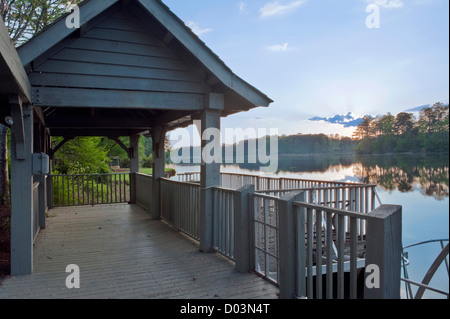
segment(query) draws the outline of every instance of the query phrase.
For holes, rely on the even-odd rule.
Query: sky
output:
[[[277,128],[280,135],[325,133],[351,136],[354,129],[345,129],[341,126],[308,121],[313,116],[327,117],[352,112],[356,115],[398,113],[422,105],[449,101],[449,0],[210,0],[162,0],[166,5],[190,27],[225,63],[234,73],[269,96],[275,102],[268,108],[258,108],[222,119],[222,127],[261,128]],[[374,4],[380,14],[375,17]]]

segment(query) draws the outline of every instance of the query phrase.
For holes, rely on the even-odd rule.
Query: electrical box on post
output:
[[[47,154],[43,153],[37,153],[33,154],[33,175],[45,175],[49,174],[49,157]]]

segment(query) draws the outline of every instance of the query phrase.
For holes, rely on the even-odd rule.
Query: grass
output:
[[[153,169],[151,168],[140,168],[139,171],[139,173],[150,175],[153,175]],[[167,173],[176,174],[176,171],[172,168],[166,168],[165,171]],[[129,172],[129,170],[126,171]]]

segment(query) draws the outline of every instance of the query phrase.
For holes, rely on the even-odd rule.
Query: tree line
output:
[[[385,115],[373,118],[368,116],[364,117],[364,121],[357,127],[354,136],[358,141],[355,151],[362,154],[381,153],[396,153],[411,152],[430,153],[434,152],[441,153],[449,152],[449,106],[441,103],[437,103],[430,107],[422,109],[418,118],[411,113],[402,112],[395,116],[389,113]]]

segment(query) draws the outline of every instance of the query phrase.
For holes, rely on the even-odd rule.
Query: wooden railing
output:
[[[153,207],[153,198],[152,194],[153,190],[153,176],[149,175],[141,174],[135,174],[135,180],[136,184],[135,189],[136,198],[135,199],[137,204],[144,208],[150,212],[152,212]]]
[[[400,293],[401,225],[401,207],[381,204],[374,185],[263,177],[248,175],[222,174],[222,186],[201,190],[199,182],[200,173],[187,173],[178,178],[184,182],[161,179],[161,205],[163,218],[180,230],[197,239],[201,236],[198,228],[192,232],[192,224],[200,223],[200,195],[202,191],[212,191],[212,219],[213,249],[234,261],[237,269],[243,272],[254,271],[280,287],[280,298],[398,298]],[[380,270],[380,288],[372,290],[364,286],[364,270],[367,265],[377,265]],[[236,189],[247,182],[249,185]]]
[[[358,294],[358,270],[365,267],[365,247],[366,233],[360,229],[359,225],[365,225],[369,217],[365,214],[301,202],[294,202],[295,214],[298,223],[297,232],[297,254],[298,272],[297,276],[298,280],[297,296],[312,299],[331,299],[335,298],[342,299],[346,296],[344,291],[348,291],[348,298],[354,299],[363,294],[361,290]],[[325,291],[323,291],[323,280],[322,275],[326,275],[325,284]],[[344,276],[345,272],[349,273],[349,279],[345,280]],[[333,273],[337,273],[337,281],[333,279]],[[333,292],[336,287],[336,294]]]
[[[279,285],[281,298],[345,298],[388,297],[399,298],[399,273],[401,243],[401,206],[380,206],[373,211],[363,212],[353,211],[358,205],[345,205],[346,201],[335,201],[335,208],[311,203],[307,191],[294,191],[282,197],[257,193],[253,194],[253,218],[251,227],[253,231],[253,266],[255,271],[273,283]],[[364,288],[364,277],[360,274],[369,259],[369,264],[375,264],[382,268],[386,277],[391,279],[378,291],[374,292]],[[332,206],[332,200],[327,205]],[[387,264],[388,259],[392,264]]]
[[[53,207],[93,205],[127,203],[130,201],[130,173],[114,173],[112,174],[90,174],[68,175],[52,175],[53,197]]]
[[[366,184],[343,182],[336,182],[317,180],[282,177],[275,177],[255,175],[231,173],[221,173],[221,186],[230,189],[238,189],[246,185],[254,185],[257,192],[259,191],[285,192],[289,190],[316,188],[340,187],[347,186],[366,185]],[[188,172],[188,173],[177,174],[178,181],[187,182],[200,182],[200,172]]]
[[[201,189],[199,183],[183,182],[178,182],[163,178],[161,181],[161,217],[172,226],[178,230],[197,240],[200,239],[199,227],[200,219],[200,203]],[[210,190],[213,192],[212,215],[213,213],[213,248],[218,252],[231,260],[234,260],[235,241],[234,227],[235,219],[235,198],[240,193],[234,190],[215,187]]]
[[[235,198],[241,194],[237,190],[233,190],[217,187],[212,189],[213,193],[213,248],[218,252],[230,259],[234,261],[235,249],[235,212],[236,208],[235,205],[236,201]]]
[[[177,174],[178,181],[183,182],[200,182],[200,172],[189,172],[187,173]]]
[[[167,222],[177,229],[183,232],[196,240],[200,239],[199,229],[200,199],[200,185],[198,184],[185,182],[178,182],[163,178],[162,178],[160,183],[161,191],[161,217]]]

